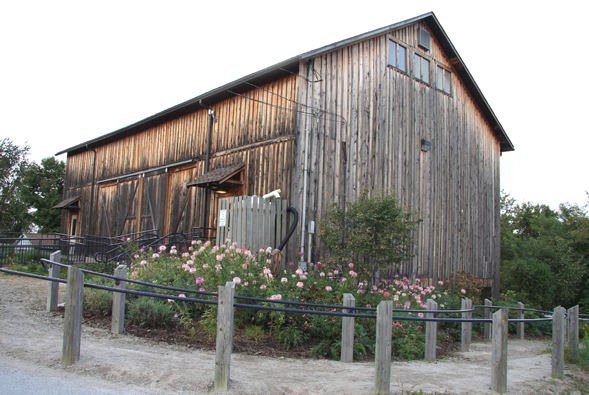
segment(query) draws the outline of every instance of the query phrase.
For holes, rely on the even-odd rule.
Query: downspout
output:
[[[93,164],[92,176],[91,189],[90,203],[89,208],[89,213],[87,231],[87,235],[90,235],[91,229],[91,225],[92,221],[91,221],[93,209],[93,202],[94,194],[95,180],[96,158],[97,153],[96,150],[89,148],[89,144],[86,144],[86,148],[94,153]]]
[[[305,160],[303,172],[303,198],[301,214],[302,215],[301,224],[301,234],[300,251],[299,253],[300,257],[299,268],[306,271],[305,251],[304,253],[305,241],[306,222],[307,200],[308,176],[309,170],[308,166],[309,154],[310,124],[310,115],[307,111],[305,130]],[[307,68],[307,80],[308,84],[307,89],[307,106],[310,107],[312,85],[311,81],[312,59],[308,61]]]
[[[209,120],[208,128],[208,132],[207,149],[205,159],[205,174],[209,171],[210,165],[210,160],[212,141],[212,133],[214,118],[214,110],[204,104],[201,99],[198,104],[203,108],[208,110]],[[205,190],[204,208],[203,217],[201,221],[201,227],[204,228],[206,227],[208,218],[208,211],[210,203],[210,191],[207,187]]]

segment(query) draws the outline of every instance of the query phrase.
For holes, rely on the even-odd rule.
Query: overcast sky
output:
[[[501,186],[519,201],[547,203],[554,207],[563,202],[586,204],[589,189],[588,160],[589,136],[587,122],[589,81],[584,70],[588,59],[586,25],[588,2],[550,2],[559,5],[550,7],[536,1],[364,1],[360,2],[305,0],[295,2],[275,1],[56,1],[3,1],[0,5],[0,123],[3,135],[20,145],[27,143],[31,148],[30,159],[37,161],[70,147],[124,127],[217,87],[301,53],[431,11],[435,13],[514,145],[516,151],[504,153],[501,159]]]

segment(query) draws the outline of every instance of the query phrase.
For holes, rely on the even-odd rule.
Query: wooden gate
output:
[[[265,199],[255,196],[239,196],[219,199],[219,214],[217,218],[217,245],[224,243],[227,238],[236,243],[238,248],[247,248],[255,253],[261,248],[277,248],[286,235],[287,229],[287,201],[278,199]]]

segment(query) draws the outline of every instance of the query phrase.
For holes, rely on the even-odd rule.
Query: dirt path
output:
[[[0,364],[52,377],[86,381],[109,388],[114,385],[120,390],[145,394],[198,394],[213,393],[214,353],[185,347],[153,342],[129,335],[115,336],[102,329],[83,327],[80,362],[70,368],[60,365],[63,321],[60,315],[44,312],[47,285],[44,281],[0,274]],[[374,362],[348,364],[332,361],[258,357],[236,354],[232,356],[230,394],[374,394]],[[470,353],[460,353],[453,357],[433,363],[419,362],[394,362],[392,368],[392,393],[422,390],[427,393],[470,394],[490,394],[491,350],[489,343],[475,343]],[[550,354],[546,352],[550,344],[538,341],[509,341],[508,390],[510,394],[577,393],[575,383],[589,381],[589,377],[575,367],[566,366],[564,381],[551,379]]]

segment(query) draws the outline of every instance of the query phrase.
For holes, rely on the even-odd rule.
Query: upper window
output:
[[[446,93],[451,94],[451,72],[439,66],[437,66],[437,73],[436,88]]]
[[[403,46],[392,40],[389,40],[389,59],[388,64],[400,70],[400,71],[407,72],[406,59],[406,55],[407,51],[406,47]]]
[[[414,59],[413,69],[414,77],[428,84],[430,83],[430,61],[417,53],[414,53],[413,61]]]

